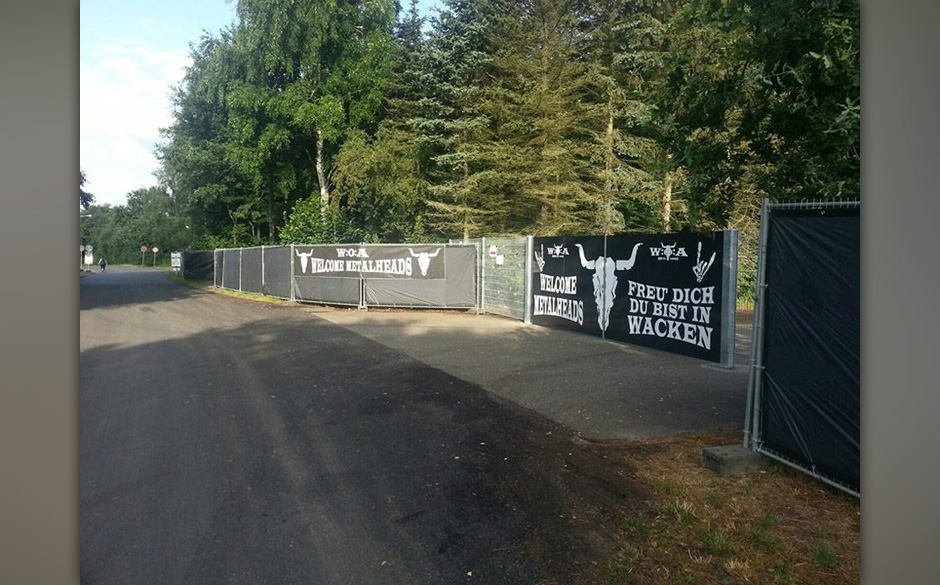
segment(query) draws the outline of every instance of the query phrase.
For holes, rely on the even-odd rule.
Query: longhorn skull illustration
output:
[[[298,250],[295,250],[296,254],[300,257],[301,261],[302,272],[305,274],[307,269],[308,260],[314,253],[314,249],[307,253],[302,253]]]
[[[408,249],[412,257],[418,258],[418,263],[422,276],[426,276],[430,265],[430,259],[436,257],[439,253],[441,249],[439,248],[432,253],[423,252],[419,253],[415,253],[410,247]]]
[[[631,256],[628,260],[618,260],[601,256],[594,260],[587,260],[581,244],[574,244],[578,248],[582,267],[594,271],[593,281],[596,305],[598,310],[598,323],[602,331],[606,331],[609,321],[609,315],[615,296],[617,281],[615,270],[630,270],[635,263],[638,249],[643,245],[639,242],[633,248]]]

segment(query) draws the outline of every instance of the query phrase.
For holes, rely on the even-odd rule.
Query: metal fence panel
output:
[[[720,358],[722,366],[732,369],[735,365],[735,356],[737,320],[737,296],[739,244],[739,233],[737,229],[728,229],[723,232],[722,286],[723,294],[721,316],[721,354]]]
[[[735,286],[730,269],[734,262],[724,262],[727,232],[701,234],[637,234],[613,236],[537,237],[532,240],[531,322],[535,324],[567,329],[725,364],[733,362],[733,335],[723,335],[723,328],[734,321],[726,315],[736,307],[726,302],[734,293],[724,294],[726,288]]]
[[[527,237],[515,238],[484,238],[481,243],[482,279],[482,291],[481,310],[488,313],[497,314],[525,321],[527,271],[526,270],[527,248]]]
[[[442,246],[444,274],[444,278],[429,280],[372,278],[364,278],[364,301],[367,306],[458,308],[476,308],[477,263],[477,247],[470,245],[461,246]]]
[[[570,330],[603,337],[609,323],[609,305],[606,298],[613,292],[606,293],[594,283],[597,278],[604,279],[608,273],[600,268],[595,272],[593,267],[598,259],[605,256],[605,236],[553,237],[534,237],[533,242],[533,255],[536,261],[532,266],[532,309],[531,322],[537,325]],[[582,265],[581,257],[590,258],[590,269]]]
[[[202,251],[184,250],[181,254],[181,271],[183,279],[200,280],[210,280],[214,275],[216,254],[212,251]]]
[[[736,307],[725,305],[724,231],[696,234],[681,233],[631,236],[611,236],[607,238],[606,256],[618,261],[611,277],[619,280],[611,297],[610,326],[605,337],[720,363],[722,356],[722,334],[723,316]],[[622,259],[633,258],[635,262],[630,269],[622,270]]]
[[[295,278],[306,276],[313,276],[325,278],[367,278],[374,279],[383,278],[395,280],[436,280],[445,278],[445,267],[442,253],[445,245],[416,245],[368,244],[348,245],[294,245],[294,256],[293,261]]]
[[[221,283],[219,287],[232,290],[240,290],[240,279],[241,249],[225,249],[223,252],[223,265]]]
[[[263,294],[287,299],[291,298],[291,246],[281,246],[277,247],[263,247],[263,281],[262,290]]]
[[[302,302],[320,302],[324,303],[354,306],[361,306],[361,282],[359,278],[295,276],[293,283],[294,300]]]
[[[224,254],[223,250],[214,250],[213,254],[214,258],[214,273],[213,278],[214,282],[214,286],[218,287],[222,286],[224,259]]]
[[[761,253],[758,274],[752,373],[749,389],[745,444],[858,497],[860,488],[860,206],[857,202],[784,204],[765,203],[762,218]]]
[[[262,281],[263,277],[262,266],[262,247],[254,247],[252,248],[243,248],[241,255],[241,291],[260,294],[262,291]]]
[[[475,247],[475,254],[477,259],[475,301],[475,307],[479,308],[482,306],[483,290],[483,277],[484,269],[482,245],[483,238],[468,238],[466,239],[451,239],[449,242],[450,245],[466,245]]]

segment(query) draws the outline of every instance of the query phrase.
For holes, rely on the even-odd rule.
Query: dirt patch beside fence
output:
[[[606,541],[605,557],[594,564],[589,582],[611,584],[691,584],[798,583],[831,585],[860,582],[860,501],[787,466],[769,460],[764,469],[736,477],[722,477],[700,464],[704,447],[741,443],[740,432],[708,435],[690,435],[614,444],[577,445],[580,458],[603,463],[606,470],[590,469],[574,482],[581,485],[569,513],[592,529],[591,539]],[[618,494],[624,495],[622,506],[611,506]],[[608,479],[620,477],[619,482],[610,483]]]

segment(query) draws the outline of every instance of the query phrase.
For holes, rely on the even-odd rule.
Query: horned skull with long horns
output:
[[[298,257],[300,257],[301,263],[302,273],[306,275],[307,269],[308,261],[315,251],[311,250],[311,252],[303,253],[298,250],[294,250]]]
[[[628,260],[618,260],[601,256],[594,260],[587,260],[582,245],[578,243],[574,245],[578,248],[582,267],[594,272],[592,277],[596,304],[598,311],[598,323],[602,331],[606,331],[609,321],[609,316],[613,303],[617,283],[616,270],[630,270],[635,263],[638,249],[643,245],[639,242],[634,246],[631,256]]]
[[[422,276],[426,276],[430,265],[430,259],[436,257],[439,253],[441,249],[439,248],[432,253],[423,252],[419,253],[415,253],[410,246],[408,249],[412,257],[417,258],[419,266]]]

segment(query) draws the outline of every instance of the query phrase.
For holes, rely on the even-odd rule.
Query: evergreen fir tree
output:
[[[429,164],[426,170],[431,183],[428,216],[430,225],[442,235],[467,238],[494,232],[493,217],[502,206],[500,201],[492,198],[490,193],[481,188],[480,181],[487,171],[481,157],[481,148],[489,121],[479,107],[485,88],[490,82],[487,72],[490,62],[489,32],[498,3],[491,0],[443,0],[444,7],[431,22],[431,34],[424,47],[421,62],[421,82],[427,89],[427,96],[420,101],[420,111],[414,119],[415,128],[421,136],[422,148],[427,154]]]

